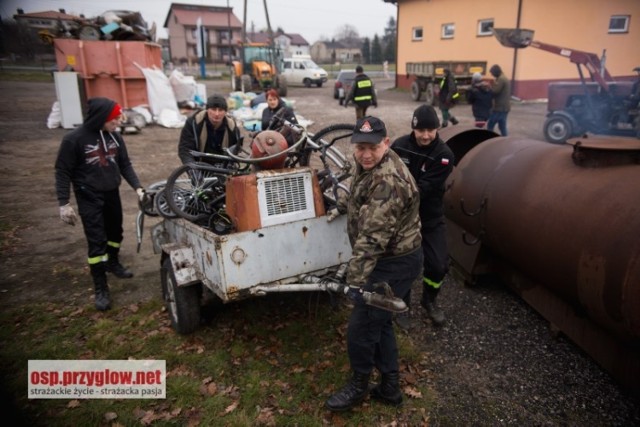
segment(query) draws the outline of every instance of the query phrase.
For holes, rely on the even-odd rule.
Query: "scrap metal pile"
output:
[[[79,17],[71,21],[64,21],[60,20],[56,30],[45,29],[39,32],[39,37],[46,43],[52,44],[54,38],[68,38],[84,40],[141,41],[155,41],[155,32],[156,34],[155,22],[150,29],[139,12],[120,10],[115,11],[108,11],[94,18],[89,18]]]

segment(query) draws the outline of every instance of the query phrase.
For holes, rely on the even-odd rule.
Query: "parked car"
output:
[[[355,69],[346,69],[344,70],[340,70],[336,78],[334,89],[334,99],[338,99],[341,106],[344,100],[344,99],[350,90],[356,75]]]

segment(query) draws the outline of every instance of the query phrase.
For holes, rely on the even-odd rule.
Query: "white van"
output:
[[[328,75],[326,71],[320,67],[307,55],[300,55],[282,59],[281,64],[281,75],[285,77],[288,86],[300,86],[311,87],[313,84],[320,88],[328,79]]]

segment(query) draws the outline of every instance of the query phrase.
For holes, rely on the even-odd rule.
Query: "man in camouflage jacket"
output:
[[[399,380],[398,350],[390,312],[364,304],[362,290],[373,290],[373,284],[387,281],[396,296],[401,297],[407,293],[412,284],[421,273],[422,259],[419,208],[419,193],[415,182],[407,168],[395,152],[389,150],[390,142],[384,123],[375,117],[367,116],[357,121],[351,141],[354,145],[354,157],[357,164],[352,183],[349,199],[338,204],[338,211],[348,215],[348,233],[352,249],[352,256],[347,269],[348,296],[354,305],[347,330],[347,348],[353,374],[351,380],[340,390],[327,400],[326,407],[333,411],[347,410],[360,403],[369,392],[368,383],[371,372],[375,368],[381,373],[381,382],[371,390],[371,397],[388,404],[399,405],[402,401]],[[330,213],[329,218],[335,217],[335,213]]]

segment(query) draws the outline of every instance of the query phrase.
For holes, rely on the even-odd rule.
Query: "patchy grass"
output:
[[[0,372],[5,396],[12,396],[15,415],[30,425],[64,426],[73,425],[219,425],[234,426],[263,425],[267,426],[284,425],[311,426],[332,425],[418,425],[425,423],[434,393],[418,384],[417,378],[424,375],[423,356],[405,335],[398,334],[406,404],[399,409],[368,401],[355,410],[342,414],[333,414],[322,408],[326,398],[344,384],[349,374],[345,337],[348,308],[333,309],[323,295],[294,294],[243,301],[224,306],[193,335],[180,336],[171,329],[167,313],[159,301],[116,308],[106,313],[97,313],[91,305],[72,307],[52,303],[27,306],[4,311],[0,316]],[[167,398],[163,400],[31,400],[27,399],[27,361],[34,359],[150,359],[167,360]]]
[[[0,73],[0,80],[7,81],[19,81],[42,82],[52,82],[54,81],[52,73],[48,71],[40,70],[28,71],[30,70],[2,70]]]

